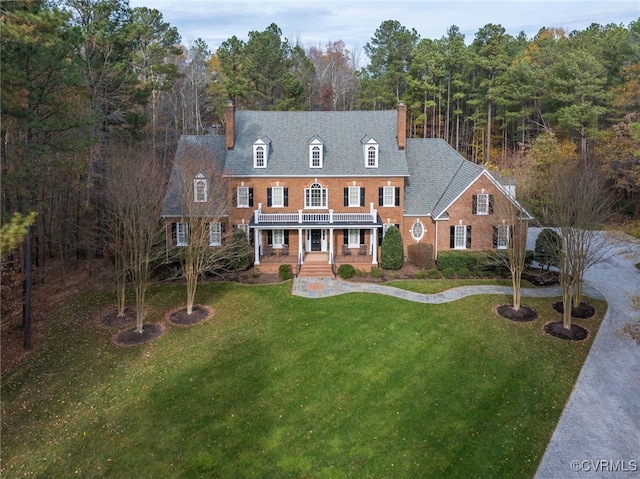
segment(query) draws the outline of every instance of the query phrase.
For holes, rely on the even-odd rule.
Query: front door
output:
[[[322,251],[322,232],[321,230],[317,230],[313,229],[315,230],[311,230],[311,251]]]

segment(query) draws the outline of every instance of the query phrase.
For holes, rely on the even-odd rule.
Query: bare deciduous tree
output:
[[[605,183],[602,175],[598,169],[586,167],[582,164],[564,165],[555,171],[549,189],[548,221],[556,227],[562,241],[557,248],[557,261],[563,296],[563,326],[567,329],[571,329],[571,309],[580,305],[582,298],[582,288],[584,273],[589,267],[608,259],[608,250],[605,236],[595,229],[606,219],[610,209],[610,201],[605,192]]]
[[[494,204],[494,214],[502,223],[494,226],[493,242],[498,251],[493,255],[493,259],[499,264],[509,269],[511,274],[513,290],[513,308],[516,312],[521,308],[521,283],[522,275],[526,266],[526,250],[527,234],[529,222],[532,218],[522,205],[526,201],[528,193],[527,183],[523,174],[519,174],[518,178],[514,178],[514,184],[504,187],[504,194],[495,195]]]
[[[182,223],[186,224],[187,238],[186,244],[174,250],[181,263],[180,274],[185,279],[187,292],[186,312],[192,314],[198,282],[202,275],[221,266],[231,253],[229,242],[225,241],[224,219],[228,214],[228,192],[222,162],[217,160],[200,147],[185,147],[173,168],[171,182],[177,182],[182,219]]]
[[[153,264],[163,255],[163,248],[159,240],[161,231],[159,219],[164,193],[164,175],[160,162],[155,158],[151,149],[132,145],[118,144],[111,148],[105,174],[107,219],[106,240],[114,256],[119,315],[124,313],[126,283],[129,278],[134,286],[136,301],[136,332],[143,333],[145,295],[148,287]]]

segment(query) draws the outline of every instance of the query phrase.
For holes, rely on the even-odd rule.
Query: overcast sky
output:
[[[144,6],[160,10],[165,20],[178,29],[184,45],[202,37],[214,53],[222,42],[233,36],[246,40],[250,31],[264,31],[270,23],[276,23],[289,41],[304,46],[324,46],[330,41],[343,40],[348,49],[361,51],[384,20],[397,20],[407,29],[415,28],[421,38],[439,39],[451,25],[457,25],[468,43],[472,41],[478,29],[489,23],[502,25],[508,33],[515,36],[522,31],[531,39],[542,27],[563,27],[568,31],[584,29],[592,23],[603,25],[611,23],[625,26],[640,18],[640,0],[606,0],[594,1],[572,0],[494,0],[490,1],[436,0],[380,1],[374,0],[173,0],[130,0],[130,7]]]

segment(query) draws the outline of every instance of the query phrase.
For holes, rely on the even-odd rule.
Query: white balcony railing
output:
[[[280,213],[268,214],[262,213],[262,204],[258,203],[258,209],[254,211],[255,224],[263,223],[318,224],[349,223],[375,223],[377,216],[377,210],[373,208],[373,203],[370,203],[370,212],[366,213],[336,213],[332,210],[329,210],[325,213],[313,213],[309,212],[305,213],[304,210],[300,210],[296,213]]]

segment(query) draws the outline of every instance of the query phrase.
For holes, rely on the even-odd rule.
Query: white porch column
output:
[[[300,260],[300,264],[304,263],[303,262],[304,257],[303,250],[303,230],[302,228],[298,228],[298,256]]]
[[[329,240],[329,264],[331,264],[331,260],[334,255],[334,228],[330,228],[329,231],[330,231]]]
[[[261,237],[260,232],[261,231],[257,229],[258,228],[254,229],[254,258],[255,256],[254,264],[259,266],[260,262],[260,244],[259,242]]]
[[[372,264],[378,264],[377,257],[377,229],[373,228],[371,230],[372,258]]]

